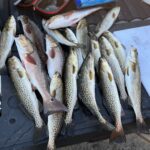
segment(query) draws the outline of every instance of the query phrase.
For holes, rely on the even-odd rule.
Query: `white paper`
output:
[[[131,47],[134,47],[138,49],[139,59],[140,66],[141,72],[141,79],[144,86],[150,97],[150,26],[143,26],[145,27],[140,27],[129,29],[127,29],[119,31],[114,32],[115,36],[119,39],[126,48],[127,52],[129,51]]]

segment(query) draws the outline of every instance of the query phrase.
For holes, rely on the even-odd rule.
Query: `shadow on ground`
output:
[[[84,143],[77,145],[70,146],[62,148],[57,149],[60,150],[150,150],[150,143],[147,141],[146,141],[135,134],[131,134],[126,136],[127,137],[127,141],[126,144],[122,144],[120,145],[116,144],[112,144],[110,145],[108,140],[100,141],[101,142],[89,143]]]

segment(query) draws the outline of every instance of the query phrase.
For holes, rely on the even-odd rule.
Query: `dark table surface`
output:
[[[34,125],[32,121],[26,116],[20,108],[20,104],[19,104],[15,89],[11,81],[8,73],[7,68],[2,76],[2,102],[3,110],[2,115],[0,118],[0,150],[10,150],[14,149],[21,150],[29,150],[34,148],[37,149],[44,150],[47,142],[47,137],[46,132],[43,136],[39,142],[38,142],[36,147],[33,143],[32,138],[34,130]],[[64,134],[60,134],[57,140],[57,147],[73,144],[80,143],[85,141],[90,142],[107,138],[109,137],[110,133],[106,132],[107,131],[102,130],[97,121],[81,103],[79,103],[79,109],[75,110],[73,115],[74,125],[71,130]],[[121,7],[121,12],[118,19],[116,23],[111,30],[118,30],[126,28],[129,28],[137,26],[150,25],[150,6],[147,5],[141,2],[141,0],[120,0],[119,4]],[[31,17],[34,21],[40,25],[40,18],[37,14],[32,12],[29,10],[23,11],[25,10],[19,10],[13,7],[12,4],[13,0],[0,0],[0,27],[2,27],[5,21],[10,14],[13,14],[16,18],[20,14],[25,14]],[[122,121],[124,125],[125,131],[126,133],[135,132],[135,117],[132,109],[127,105],[123,103],[123,107],[126,115],[122,117]],[[145,118],[147,118],[147,123],[149,123],[150,113],[150,99],[144,88],[142,88],[142,112]],[[103,18],[107,11],[105,10],[96,13],[87,17],[87,19],[91,28],[96,24]],[[99,87],[97,85],[96,90],[96,98],[102,114],[110,121],[112,121],[105,108],[102,103],[101,95],[99,91]],[[12,53],[16,55],[16,49],[14,45]],[[73,8],[74,7],[71,2],[67,9]],[[21,29],[18,23],[18,33],[22,33]]]

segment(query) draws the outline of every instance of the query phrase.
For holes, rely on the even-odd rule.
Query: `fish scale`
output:
[[[44,123],[40,115],[39,108],[38,100],[34,92],[33,92],[31,84],[26,74],[26,72],[22,65],[20,61],[17,57],[13,56],[8,61],[8,66],[11,77],[12,80],[16,89],[17,93],[20,98],[21,103],[22,103],[26,110],[29,114],[34,119],[35,123],[35,125],[37,129],[36,133],[37,135],[41,133],[43,126],[44,128]]]
[[[129,97],[129,103],[132,107],[134,110],[136,118],[137,130],[138,132],[145,133],[150,133],[150,132],[143,118],[143,116],[141,110],[141,102],[142,104],[141,95],[141,82],[140,71],[138,59],[138,54],[137,49],[133,49],[135,48],[131,49],[128,55],[126,62],[126,70],[125,75],[126,85]]]
[[[125,89],[125,82],[124,75],[119,64],[118,60],[115,55],[113,48],[109,42],[105,37],[101,37],[100,40],[100,44],[102,56],[106,59],[112,70],[115,80],[116,84],[117,84],[118,90],[119,90],[121,99],[126,100],[127,98],[126,90]]]
[[[107,39],[111,44],[114,50],[116,56],[118,60],[123,73],[125,72],[125,68],[126,54],[124,49],[121,43],[120,42],[111,32],[107,31],[105,32],[104,32],[103,36],[107,38]]]
[[[120,12],[120,7],[118,6],[113,8],[106,14],[106,15],[104,19],[102,21],[100,25],[99,23],[96,27],[96,35],[98,39],[103,33],[111,28],[113,24],[116,20]]]
[[[104,7],[100,7],[102,6],[99,7],[91,8],[83,10],[76,10],[67,12],[67,13],[56,15],[47,20],[45,20],[46,24],[46,25],[49,29],[53,29],[64,28],[69,26],[73,26],[74,25],[83,18],[99,10],[104,9]]]
[[[79,73],[78,84],[78,93],[79,97],[85,106],[91,111],[94,116],[96,116],[99,121],[99,122],[102,126],[108,130],[112,131],[114,129],[113,125],[112,125],[105,120],[99,111],[99,109],[96,102],[95,95],[95,76],[94,63],[94,59],[91,53],[89,53],[84,62]]]
[[[55,113],[57,114],[49,115],[48,118],[48,124],[49,138],[47,148],[47,150],[51,150],[55,149],[55,142],[56,138],[60,131],[62,125],[63,117],[64,114],[62,113]],[[64,98],[63,91],[63,84],[62,79],[60,74],[56,72],[53,76],[51,81],[50,88],[50,94],[61,102],[63,103]]]
[[[14,38],[16,33],[16,22],[14,16],[10,16],[6,22],[2,31],[0,39],[0,72],[5,66],[6,60],[9,55],[11,51],[11,48],[14,42]]]
[[[110,138],[110,142],[116,141],[116,142],[120,140],[120,142],[124,142],[126,140],[125,137],[122,125],[121,118],[121,106],[118,92],[117,88],[113,75],[112,71],[109,65],[105,59],[103,58],[101,58],[99,62],[99,75],[101,84],[104,97],[104,103],[107,108],[108,111],[110,115],[113,119],[115,123],[115,129],[112,133]]]
[[[43,101],[44,111],[45,114],[53,113],[57,112],[66,111],[66,107],[64,105],[53,98],[51,96],[48,91],[47,84],[48,86],[48,82],[46,77],[46,73],[45,71],[42,63],[36,49],[30,41],[23,35],[19,35],[19,36],[15,38],[16,45],[19,53],[19,55],[25,67],[28,74],[30,80],[32,84],[39,92],[42,97]]]
[[[66,114],[65,122],[67,126],[69,124],[72,122],[72,117],[74,108],[77,101],[77,80],[76,82],[77,78],[78,68],[78,63],[76,51],[75,52],[74,48],[71,48],[69,54],[69,55],[66,61],[65,70],[64,84],[65,96],[65,100],[67,105],[68,111]]]

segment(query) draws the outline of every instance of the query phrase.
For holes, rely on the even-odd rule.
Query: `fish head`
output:
[[[104,56],[110,56],[112,53],[113,49],[111,45],[108,40],[104,37],[102,36],[99,41],[102,53]]]
[[[136,63],[138,58],[138,52],[136,48],[132,48],[130,51],[130,56],[129,54],[130,58],[130,62],[131,61]]]
[[[34,40],[32,38],[33,30],[32,26],[31,26],[29,17],[24,15],[22,15],[18,17],[18,20],[21,21],[21,25],[22,24],[25,35],[31,40],[31,39]]]
[[[98,41],[96,40],[91,40],[91,44],[92,50],[95,50],[100,48],[99,45]]]
[[[80,20],[77,26],[77,30],[82,29],[86,27],[87,27],[87,23],[86,19],[81,19],[83,20]]]
[[[105,37],[109,37],[110,33],[110,31],[105,31],[102,35]]]
[[[8,64],[9,68],[12,68],[10,69],[16,71],[18,76],[21,78],[26,77],[26,72],[21,62],[16,56],[12,56],[12,57],[8,59]]]
[[[122,9],[118,6],[117,6],[113,8],[112,11],[112,16],[115,20],[117,18],[120,12],[120,9]]]
[[[62,15],[57,15],[55,16],[54,16],[47,20],[43,20],[42,22],[44,26],[46,26],[50,29],[58,28],[56,27],[59,26],[62,19],[63,20],[64,20],[64,16]]]
[[[55,97],[56,96],[56,92],[58,88],[62,88],[63,86],[62,79],[61,75],[57,72],[53,75],[51,82],[50,89],[50,93],[52,97]]]
[[[19,36],[15,38],[16,45],[18,49],[19,54],[24,55],[33,53],[34,50],[30,41],[23,35],[19,35]]]
[[[21,20],[21,22],[23,25],[27,25],[29,22],[29,17],[24,15],[22,15],[17,18],[20,22]]]
[[[22,65],[20,61],[16,56],[12,56],[12,57],[8,59],[8,65],[14,69],[19,69],[21,66]]]
[[[10,16],[6,22],[4,29],[6,31],[11,31],[12,30],[15,36],[16,32],[16,21],[14,17],[15,16]]]
[[[77,74],[78,70],[78,62],[76,50],[75,48],[71,47],[71,48],[69,52],[68,64],[72,67],[69,67],[71,70],[73,74]]]
[[[57,42],[50,36],[48,35],[47,34],[45,38],[46,42],[46,51],[48,52],[50,49],[58,46]]]
[[[99,68],[100,72],[106,73],[104,72],[111,72],[109,65],[105,58],[100,58],[99,61]]]
[[[94,58],[91,52],[87,55],[86,60],[86,65],[85,63],[87,70],[92,70],[90,69],[94,70],[91,68],[94,68]]]

